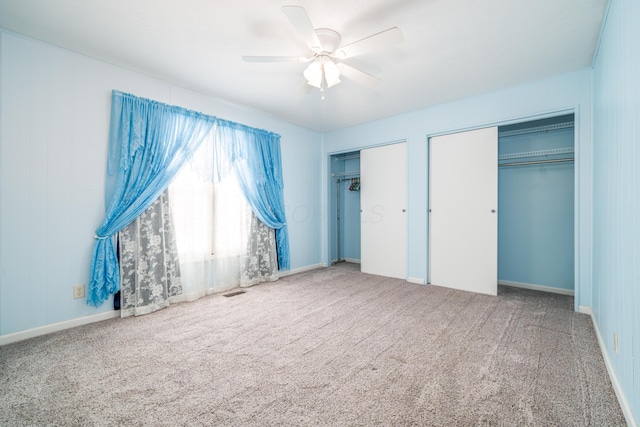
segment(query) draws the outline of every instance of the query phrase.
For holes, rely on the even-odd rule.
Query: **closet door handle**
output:
[[[402,212],[406,212],[406,209],[402,209]]]
[[[491,212],[494,213],[497,211],[494,209],[492,209]]]

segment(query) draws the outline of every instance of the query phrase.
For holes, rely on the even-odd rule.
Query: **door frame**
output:
[[[426,135],[426,162],[428,169],[430,164],[430,139],[434,137],[496,126],[498,127],[570,114],[574,114],[574,311],[588,313],[591,307],[584,307],[580,305],[582,287],[588,285],[586,282],[583,286],[583,279],[589,283],[589,274],[585,274],[585,279],[581,273],[582,268],[581,257],[582,253],[581,249],[582,235],[580,231],[582,227],[580,203],[581,205],[582,199],[580,174],[582,169],[583,159],[583,148],[581,143],[580,132],[581,128],[580,124],[581,118],[579,106],[571,106],[566,108],[545,111],[540,113],[514,117],[510,119],[479,123],[474,126],[446,128]],[[430,170],[428,170],[426,188],[427,212],[426,242],[427,258],[425,275],[427,284],[431,284],[431,268],[430,261],[431,249],[430,216],[429,212],[430,206]]]

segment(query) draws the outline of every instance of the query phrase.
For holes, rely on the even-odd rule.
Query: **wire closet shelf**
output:
[[[498,163],[499,168],[500,167],[545,164],[572,162],[574,161],[574,147],[561,147],[563,148],[548,149],[514,153],[503,154],[498,156],[498,161],[519,159],[536,158],[535,160],[527,160],[511,162]],[[499,133],[499,137],[509,137],[527,134],[552,131],[574,127],[574,121],[562,123],[505,131]],[[571,156],[559,158],[552,158],[540,159],[540,157],[547,157],[563,155],[568,155],[569,153]]]

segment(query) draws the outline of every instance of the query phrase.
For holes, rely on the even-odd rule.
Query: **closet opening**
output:
[[[343,262],[347,262],[360,264],[361,221],[360,216],[360,151],[354,151],[330,156],[330,182],[329,186],[330,250],[330,264],[334,265]]]
[[[528,288],[570,295],[574,295],[574,187],[574,114],[498,127],[498,284],[503,285]]]

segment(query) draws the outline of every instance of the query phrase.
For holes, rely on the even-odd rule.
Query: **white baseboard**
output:
[[[545,286],[518,282],[498,280],[498,284],[501,285],[515,287],[533,290],[541,291],[566,295],[574,296],[574,291],[566,289]]]
[[[614,369],[603,339],[595,318],[592,313],[592,307],[580,306],[579,311],[590,315],[605,364],[608,373],[615,393],[628,426],[631,427],[639,427],[635,419],[634,419],[630,404],[625,395]]]
[[[315,264],[290,270],[283,271],[279,271],[279,277],[285,277],[291,275],[309,271],[314,270],[320,268],[326,267],[328,266],[324,263],[317,263],[319,264]]]
[[[81,317],[47,325],[13,333],[2,335],[0,335],[0,346],[55,332],[96,322],[113,318],[120,317],[120,310],[113,310],[93,315]]]
[[[408,277],[406,281],[410,283],[419,284],[425,285],[425,280],[421,278],[412,277]]]
[[[590,315],[591,316],[593,315],[592,308],[589,306],[584,306],[580,305],[578,308],[578,312],[584,314]]]

